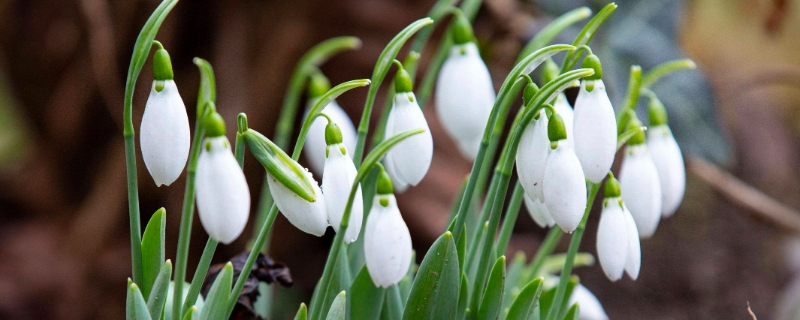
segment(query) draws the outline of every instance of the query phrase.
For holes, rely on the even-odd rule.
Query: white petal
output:
[[[328,122],[325,117],[320,116],[316,118],[309,129],[304,143],[303,154],[306,158],[312,171],[317,174],[322,174],[324,168],[325,158],[325,149],[327,145],[325,139],[325,128]],[[321,112],[330,117],[339,127],[342,134],[343,142],[349,151],[353,151],[355,147],[357,137],[356,130],[353,123],[345,111],[333,100]],[[313,106],[317,99],[313,99],[309,102],[304,117],[308,117],[308,113]],[[351,159],[353,154],[350,154]]]
[[[315,198],[315,202],[310,202],[302,198],[293,192],[268,173],[267,177],[270,190],[277,206],[290,223],[302,231],[313,235],[320,236],[324,234],[328,224],[326,202],[322,192],[310,172],[306,171],[307,177],[311,180],[311,184],[314,192]]]
[[[398,209],[394,195],[377,195],[374,200],[372,208],[368,216],[365,230],[364,247],[365,260],[368,271],[375,285],[386,288],[399,282],[406,274],[410,266],[412,246],[409,231]],[[389,203],[385,208],[380,203],[381,198],[387,199]]]
[[[648,133],[647,144],[659,175],[662,193],[662,213],[663,217],[669,217],[673,215],[678,208],[684,196],[686,179],[684,162],[681,151],[668,126],[662,125],[649,128]]]
[[[585,88],[587,82],[583,82],[575,104],[573,129],[576,154],[580,160],[586,178],[598,184],[607,175],[613,162],[616,151],[617,127],[614,111],[606,92],[603,82],[599,80],[594,82],[594,90],[587,92]]]
[[[495,90],[488,69],[479,54],[477,47],[473,42],[452,47],[450,55],[445,61],[438,76],[435,94],[436,110],[439,120],[451,138],[461,145],[460,149],[469,158],[474,159],[478,150],[468,146],[481,138],[486,127],[495,99]]]
[[[357,173],[355,166],[343,144],[330,145],[327,159],[326,157],[324,175],[322,181],[322,189],[325,199],[327,210],[328,219],[332,227],[338,232],[351,189],[356,177]],[[351,243],[357,239],[362,225],[363,215],[362,187],[358,186],[352,206],[347,231],[344,238],[345,243]],[[344,154],[341,149],[345,150]]]
[[[556,149],[549,152],[543,180],[543,188],[545,204],[549,213],[563,231],[570,233],[576,229],[583,215],[586,205],[586,188],[584,175],[579,161],[570,145],[561,140]]]
[[[548,212],[546,206],[541,202],[537,200],[532,200],[525,194],[524,199],[525,205],[529,213],[536,224],[543,228],[551,227],[555,225],[555,222]]]
[[[554,108],[559,115],[561,116],[564,123],[567,134],[567,139],[574,147],[574,136],[573,132],[574,120],[574,110],[570,105],[564,93],[558,95],[558,96],[554,105]]]
[[[386,128],[387,138],[407,130],[422,128],[425,132],[411,136],[395,145],[387,154],[387,166],[392,166],[392,170],[388,171],[391,176],[402,184],[417,185],[424,177],[429,169],[433,153],[433,140],[428,125],[413,93],[396,93],[394,105],[390,113]]]
[[[579,320],[607,320],[609,319],[598,299],[586,287],[581,284],[575,285],[575,287],[567,305],[571,305],[578,303],[580,307],[580,313]]]
[[[623,203],[624,216],[625,220],[628,244],[627,248],[628,250],[627,258],[625,264],[625,270],[631,278],[635,281],[638,277],[641,265],[641,250],[638,230],[631,214],[627,208]]]
[[[244,175],[230,149],[230,142],[224,137],[206,138],[198,159],[195,185],[198,213],[202,225],[211,238],[224,244],[230,244],[241,234],[248,220],[251,200],[248,186]]]
[[[602,211],[597,233],[597,253],[598,259],[603,270],[607,277],[612,281],[617,281],[622,277],[628,253],[628,239],[627,228],[623,208],[620,206],[621,198],[608,198],[604,200],[604,207]]]
[[[620,172],[621,191],[625,204],[632,214],[641,238],[648,238],[653,235],[658,225],[661,215],[661,189],[658,174],[655,166],[645,144],[640,144],[626,147],[625,153]]]
[[[161,92],[155,90],[156,82],[154,81],[143,115],[140,132],[140,140],[143,158],[146,166],[157,186],[169,185],[177,179],[183,170],[188,158],[191,140],[189,122],[185,107],[174,81],[167,79]]]
[[[550,149],[550,142],[547,136],[547,130],[548,120],[544,111],[545,110],[541,110],[539,119],[533,121],[523,132],[516,158],[517,172],[521,183],[526,192],[526,195],[533,200],[544,201],[544,196],[542,187],[548,152]]]

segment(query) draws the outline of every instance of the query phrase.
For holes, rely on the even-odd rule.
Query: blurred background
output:
[[[584,285],[596,294],[611,319],[748,319],[747,302],[759,319],[795,319],[800,290],[800,169],[800,2],[792,0],[677,0],[655,1],[620,0],[619,7],[590,44],[604,63],[605,79],[613,104],[622,104],[631,63],[641,65],[645,71],[662,62],[687,56],[698,62],[699,70],[678,72],[663,79],[653,88],[667,107],[673,130],[687,160],[687,192],[677,215],[662,222],[654,238],[642,242],[642,270],[638,281],[608,282],[599,266],[576,269]],[[124,281],[131,274],[123,142],[121,131],[123,88],[134,39],[159,0],[0,0],[0,319],[119,319],[124,315]],[[363,48],[338,55],[321,68],[334,84],[371,75],[374,62],[387,42],[407,24],[425,15],[435,0],[223,0],[181,1],[166,20],[157,37],[171,53],[178,87],[193,121],[199,76],[192,57],[209,59],[217,74],[217,109],[234,129],[236,113],[247,112],[251,127],[271,137],[290,74],[300,56],[314,44],[334,36],[353,35],[363,39]],[[476,37],[498,88],[523,45],[555,16],[585,4],[597,12],[607,1],[559,0],[485,0],[475,22]],[[419,258],[443,229],[458,188],[471,167],[442,129],[431,107],[425,110],[436,143],[432,168],[419,186],[397,196]],[[296,282],[293,288],[276,290],[275,318],[280,319],[300,301],[307,301],[321,273],[333,232],[319,239],[296,230],[281,215],[274,226],[271,257],[288,265]],[[163,205],[167,210],[167,258],[174,258],[185,177],[168,187],[156,188],[137,153],[142,221]],[[532,257],[546,232],[521,213],[508,254],[521,250]],[[138,129],[152,76],[149,62],[139,80],[134,100],[134,126]],[[187,271],[192,275],[207,236],[198,223],[194,223]],[[341,97],[338,101],[354,120],[359,118],[367,90],[356,90]],[[244,167],[254,199],[260,192],[264,169],[249,156]],[[218,247],[214,263],[226,261],[243,250],[251,234],[250,227],[234,244]],[[580,251],[594,253],[598,214],[592,214]],[[557,41],[570,44],[581,25],[564,33]],[[434,52],[429,47],[420,60],[423,72]],[[438,42],[444,28],[438,27],[431,41]]]

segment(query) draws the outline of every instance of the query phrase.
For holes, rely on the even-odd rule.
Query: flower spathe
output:
[[[324,168],[324,175],[322,179],[322,191],[325,196],[326,209],[328,220],[335,231],[338,232],[352,186],[356,179],[357,171],[346,146],[342,143],[336,143],[327,146],[327,155]],[[361,229],[363,217],[363,209],[362,190],[359,184],[353,202],[348,223],[348,227],[344,237],[345,243],[351,243],[357,239]]]
[[[210,237],[223,244],[230,244],[242,233],[248,220],[251,202],[249,189],[244,175],[231,150],[229,140],[224,136],[205,138],[197,163],[195,191],[198,211],[201,223]]]
[[[314,195],[314,201],[310,201],[301,197],[288,188],[268,172],[267,174],[268,184],[276,205],[290,223],[302,231],[317,236],[323,236],[329,223],[328,222],[326,200],[322,192],[312,174],[307,169],[303,172],[309,181]]]
[[[647,134],[647,145],[656,168],[660,182],[662,198],[662,217],[669,217],[673,215],[682,201],[684,195],[686,180],[684,163],[680,148],[674,138],[669,127],[665,124],[650,127]]]
[[[179,177],[187,161],[190,148],[190,128],[186,110],[175,83],[173,80],[155,80],[153,84],[145,107],[140,130],[140,141],[143,159],[148,171],[153,178],[157,186],[170,185]],[[157,90],[160,86],[161,90]]]
[[[632,215],[641,238],[649,238],[654,234],[661,217],[662,203],[661,186],[657,170],[646,144],[640,143],[638,144],[629,144],[626,148],[620,172],[620,180],[623,198]]]
[[[575,103],[573,126],[575,152],[581,164],[586,178],[595,183],[599,183],[606,175],[610,169],[616,152],[617,134],[617,125],[614,110],[606,92],[605,86],[602,80],[584,80],[581,84],[581,88]],[[587,86],[593,87],[591,91],[587,91]]]
[[[308,131],[304,145],[303,153],[307,160],[312,171],[317,174],[322,174],[325,164],[326,159],[325,152],[326,148],[325,135],[325,127],[329,121],[324,117],[320,116],[315,119]],[[337,124],[341,131],[344,144],[348,150],[354,150],[357,136],[355,127],[352,121],[345,111],[340,107],[336,101],[332,101],[320,112],[331,118],[333,122]],[[306,117],[309,111],[317,99],[313,99],[309,103],[306,113]],[[351,159],[353,154],[348,154]]]
[[[413,92],[400,92],[395,94],[394,103],[388,118],[385,131],[385,137],[388,138],[407,130],[422,128],[426,131],[410,137],[398,143],[385,156],[384,163],[387,172],[391,177],[394,184],[401,188],[415,186],[424,178],[430,166],[433,154],[433,140],[430,130]]]
[[[638,278],[641,262],[641,252],[639,234],[633,218],[620,197],[613,197],[604,199],[603,207],[597,233],[597,257],[606,276],[612,281],[620,280],[624,270],[634,281]]]
[[[407,273],[411,263],[412,247],[410,234],[397,206],[394,194],[378,194],[375,198],[366,223],[364,239],[364,252],[366,265],[371,278],[376,286],[386,288],[398,283]]]
[[[481,58],[477,47],[473,41],[453,46],[438,75],[435,93],[436,112],[439,119],[448,135],[455,141],[463,155],[473,161],[476,157],[484,130],[487,124],[496,97],[491,77],[485,64]]]
[[[543,186],[544,171],[545,171],[548,152],[550,149],[550,142],[547,135],[548,119],[543,108],[539,113],[539,117],[530,123],[523,131],[520,141],[518,151],[516,157],[516,167],[520,182],[526,192],[526,196],[532,200],[544,201]]]
[[[526,193],[524,196],[524,202],[527,209],[530,215],[534,222],[542,228],[548,228],[554,226],[555,222],[547,210],[547,208],[543,203],[538,200],[532,200]]]

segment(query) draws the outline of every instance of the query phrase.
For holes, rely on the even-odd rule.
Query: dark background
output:
[[[761,319],[781,319],[786,297],[799,297],[792,270],[800,270],[797,213],[800,203],[800,112],[800,2],[789,0],[738,0],[646,1],[624,0],[591,45],[603,61],[611,100],[618,107],[624,95],[629,65],[640,64],[646,71],[662,61],[689,56],[697,62],[700,70],[679,72],[664,79],[654,89],[669,110],[670,122],[687,158],[687,194],[677,215],[662,222],[654,238],[642,242],[642,269],[639,281],[608,282],[598,265],[576,270],[582,281],[597,296],[612,319],[748,319],[747,302]],[[120,319],[124,312],[124,283],[130,272],[124,153],[121,129],[123,88],[133,43],[142,25],[157,4],[156,0],[0,0],[0,319]],[[209,60],[215,68],[218,87],[217,107],[232,129],[236,113],[247,112],[252,128],[271,136],[288,80],[298,58],[313,45],[333,36],[354,35],[364,40],[361,50],[339,54],[321,68],[333,83],[370,77],[375,60],[388,41],[408,23],[425,15],[434,1],[344,0],[340,1],[184,0],[170,13],[157,37],[171,53],[177,84],[193,121],[199,74],[190,59],[197,56]],[[585,4],[597,11],[606,1],[546,1],[486,0],[475,22],[476,35],[497,86],[505,76],[524,43],[554,16]],[[398,197],[416,249],[423,252],[443,229],[451,202],[470,167],[443,131],[431,107],[425,109],[436,145],[432,168],[421,184]],[[289,265],[296,280],[295,288],[277,290],[276,315],[306,300],[321,272],[332,234],[319,239],[300,232],[280,217],[275,224],[271,255]],[[184,176],[169,187],[156,188],[137,153],[142,221],[163,205],[167,210],[167,257],[175,257]],[[531,258],[545,233],[522,213],[508,254],[521,250]],[[149,62],[139,80],[134,100],[134,125],[138,129],[152,76]],[[264,169],[249,156],[244,167],[256,206]],[[338,99],[347,112],[357,120],[367,91],[356,90]],[[214,262],[225,262],[244,248],[251,234],[249,227],[236,243],[218,248]],[[188,265],[192,275],[207,235],[195,222]],[[598,214],[592,215],[581,251],[593,253]],[[714,168],[724,168],[754,188],[740,188],[726,176],[714,175]],[[569,43],[579,29],[568,30],[559,41]],[[430,45],[420,61],[423,71],[432,53]],[[442,35],[438,27],[432,44]]]

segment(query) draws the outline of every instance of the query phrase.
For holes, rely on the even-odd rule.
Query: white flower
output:
[[[597,234],[597,256],[603,270],[607,277],[612,281],[617,281],[622,277],[623,271],[627,271],[628,275],[634,280],[638,278],[641,262],[641,252],[638,231],[632,216],[619,197],[605,198]]]
[[[313,122],[308,131],[304,145],[303,153],[307,160],[312,171],[317,174],[322,174],[325,163],[325,149],[326,145],[325,140],[325,128],[328,122],[325,117],[319,116]],[[357,136],[355,126],[345,111],[333,100],[321,112],[331,118],[339,127],[341,131],[344,144],[348,150],[354,150]],[[309,103],[304,117],[306,117],[311,108],[318,99],[312,99]],[[348,154],[351,158],[353,154]]]
[[[325,197],[328,219],[334,229],[338,232],[352,186],[356,179],[357,171],[353,162],[349,156],[346,146],[342,143],[338,143],[327,146],[327,156],[325,161],[324,174],[322,181],[322,190]],[[361,229],[363,217],[363,208],[362,191],[361,186],[359,186],[353,201],[347,230],[344,239],[345,243],[351,243],[357,239]]]
[[[565,140],[559,140],[557,148],[549,151],[543,181],[543,193],[546,207],[551,216],[563,231],[570,233],[576,229],[583,216],[587,201],[586,183],[581,165],[572,148]]]
[[[595,295],[590,292],[586,287],[581,284],[577,284],[574,289],[568,303],[569,307],[576,303],[579,304],[580,312],[579,320],[608,320],[609,318],[605,312],[604,309]]]
[[[191,142],[189,121],[183,101],[173,80],[163,80],[163,87],[160,92],[155,89],[158,81],[154,81],[145,108],[141,124],[140,135],[140,141],[144,163],[157,185],[169,185],[177,179],[183,170],[188,158]]]
[[[573,129],[574,135],[575,151],[581,163],[586,178],[598,184],[606,175],[610,169],[616,152],[617,134],[617,125],[614,110],[608,97],[602,79],[593,81],[583,81],[575,104]],[[586,90],[586,86],[591,83],[595,86],[591,92]]]
[[[394,194],[378,194],[375,198],[366,225],[364,243],[364,252],[367,269],[376,286],[386,288],[399,282],[406,274],[410,266],[412,250],[410,234],[397,206]]]
[[[635,222],[641,238],[648,238],[653,235],[658,225],[661,215],[662,204],[661,188],[657,170],[646,145],[642,144],[627,145],[620,172],[620,180],[623,200],[631,213]]]
[[[686,180],[684,163],[681,151],[668,126],[666,124],[650,127],[648,131],[647,145],[658,173],[662,194],[662,213],[663,217],[669,217],[674,214],[681,202],[684,196]]]
[[[479,54],[477,46],[472,41],[459,45],[454,45],[451,49],[450,55],[444,63],[438,76],[435,94],[436,110],[439,119],[446,131],[457,143],[463,155],[471,160],[476,157],[479,144],[490,115],[496,97],[493,84],[488,69]]]
[[[568,134],[567,138],[568,142],[574,146],[574,135],[573,131],[574,123],[574,111],[566,98],[565,94],[561,93],[557,97],[554,105],[553,106],[555,110],[562,118],[564,122],[566,130]]]
[[[310,183],[315,199],[313,202],[307,200],[301,197],[288,188],[268,172],[267,177],[270,190],[277,206],[290,223],[302,231],[313,235],[320,236],[324,234],[328,224],[326,201],[316,181],[311,173],[305,170],[305,174]]]
[[[543,228],[547,228],[555,225],[555,222],[547,210],[547,208],[543,203],[538,200],[531,200],[526,193],[524,196],[524,202],[527,209],[531,217],[537,225]]]
[[[225,136],[205,138],[197,164],[195,189],[198,212],[202,225],[211,238],[224,244],[230,244],[241,234],[248,220],[251,201],[249,189],[244,175],[230,148],[230,143]]]
[[[393,182],[400,188],[415,186],[424,178],[430,166],[433,153],[433,140],[427,123],[413,92],[404,92],[395,94],[394,104],[389,115],[386,126],[385,137],[389,138],[406,130],[422,128],[425,132],[411,136],[395,145],[385,156],[384,163],[387,172],[391,177]]]
[[[539,113],[539,118],[531,122],[524,130],[520,142],[516,158],[516,167],[520,182],[526,192],[526,196],[533,200],[544,201],[543,185],[543,181],[548,152],[550,149],[550,143],[547,132],[548,120],[544,108]]]

